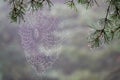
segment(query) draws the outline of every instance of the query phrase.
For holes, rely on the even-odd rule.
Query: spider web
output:
[[[30,12],[27,12],[26,16],[25,17],[25,22],[21,23],[19,28],[19,32],[18,32],[21,38],[21,43],[25,52],[25,54],[27,61],[39,74],[43,73],[49,69],[56,60],[58,57],[60,52],[62,40],[62,38],[56,34],[60,34],[59,31],[59,26],[58,28],[59,20],[57,18],[49,14],[46,14],[49,12],[43,11],[35,11],[34,13]]]

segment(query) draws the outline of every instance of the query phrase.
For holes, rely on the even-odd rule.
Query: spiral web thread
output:
[[[25,17],[25,22],[21,23],[20,27],[19,28],[19,34],[21,38],[21,42],[24,49],[26,58],[29,64],[33,66],[32,67],[36,70],[36,72],[40,74],[43,73],[52,66],[52,65],[56,60],[57,59],[60,52],[61,46],[62,38],[56,35],[57,33],[58,35],[59,30],[58,23],[59,23],[58,19],[48,14],[47,13],[49,12],[41,11],[37,11],[33,13],[32,12],[28,12]]]

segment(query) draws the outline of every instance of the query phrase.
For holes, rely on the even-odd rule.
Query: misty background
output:
[[[93,6],[93,7],[86,10],[86,6],[77,5],[78,11],[79,12],[74,11],[74,10],[69,8],[66,4],[56,3],[54,5],[51,9],[50,13],[62,19],[62,20],[59,24],[62,29],[61,34],[66,37],[65,38],[64,44],[62,44],[62,48],[61,53],[59,56],[59,58],[55,63],[52,68],[43,75],[37,75],[34,70],[27,62],[25,58],[24,51],[21,45],[20,37],[18,34],[18,30],[19,24],[15,23],[11,23],[10,19],[9,18],[9,11],[10,9],[7,3],[6,3],[1,0],[0,3],[0,80],[102,80],[114,69],[120,66],[120,44],[119,46],[120,41],[114,41],[109,45],[104,45],[104,47],[102,47],[95,49],[91,49],[87,41],[87,37],[88,37],[92,30],[89,26],[89,25],[96,24],[98,19],[104,17],[105,15],[105,11],[106,7],[104,3],[104,1],[100,0],[100,7],[96,6]]]

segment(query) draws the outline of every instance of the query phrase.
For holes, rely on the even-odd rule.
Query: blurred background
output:
[[[23,48],[22,48],[20,40],[20,36],[18,34],[18,30],[19,24],[11,23],[9,17],[9,11],[8,4],[0,0],[0,80],[103,80],[107,77],[110,72],[115,70],[115,69],[120,67],[120,41],[114,41],[109,45],[95,49],[91,49],[87,41],[87,38],[90,33],[92,29],[88,26],[94,24],[95,24],[98,19],[105,16],[104,14],[105,12],[105,6],[104,1],[100,0],[100,7],[94,6],[91,8],[86,10],[86,8],[80,5],[77,5],[78,11],[78,12],[75,11],[69,8],[67,5],[59,3],[55,3],[53,7],[51,9],[51,14],[55,15],[61,18],[62,20],[59,25],[60,25],[61,29],[61,34],[66,38],[63,44],[62,48],[61,53],[58,60],[55,63],[52,68],[43,75],[38,76],[35,72],[26,61]],[[112,79],[115,80],[120,80],[120,78],[115,78],[117,79]],[[111,76],[114,76],[115,72],[114,74]],[[117,74],[120,74],[120,70],[119,73]]]

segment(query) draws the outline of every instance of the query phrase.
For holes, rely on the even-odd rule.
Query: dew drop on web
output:
[[[39,38],[39,33],[38,29],[35,29],[34,32],[34,36],[36,39]]]

